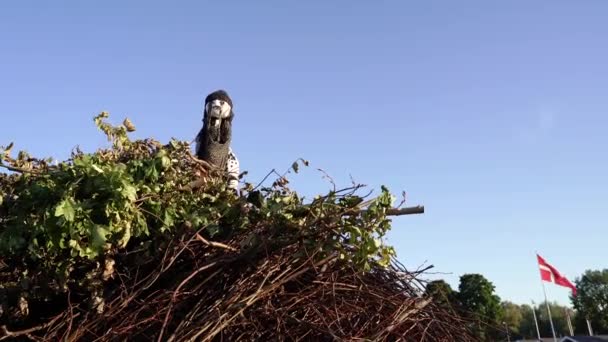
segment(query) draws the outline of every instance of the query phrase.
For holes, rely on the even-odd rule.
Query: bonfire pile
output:
[[[380,195],[370,200],[358,195],[360,184],[306,201],[290,189],[284,173],[269,186],[246,184],[239,195],[229,190],[221,172],[191,156],[189,143],[173,140],[165,146],[151,139],[131,141],[126,134],[135,129],[128,119],[116,127],[106,123],[107,112],[94,118],[97,125],[108,137],[113,146],[88,154],[76,150],[68,161],[57,163],[33,158],[22,151],[13,159],[10,146],[0,150],[1,166],[10,172],[0,175],[0,340],[79,341],[131,340],[182,341],[360,340],[471,341],[466,323],[424,295],[424,285],[420,279],[422,271],[411,272],[395,261],[393,248],[383,243],[383,237],[390,228],[390,214],[413,212],[393,207],[394,197],[383,187]],[[297,172],[305,160],[298,160],[289,171]]]

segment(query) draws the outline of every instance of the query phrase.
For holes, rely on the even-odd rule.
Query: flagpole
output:
[[[555,331],[549,304],[546,293],[545,286],[545,285],[541,278],[541,284],[542,284],[545,301],[549,317],[551,327],[553,336],[555,342],[557,342],[556,333]]]
[[[557,342],[557,340],[551,313],[548,300],[547,299],[546,291],[544,282],[541,274],[541,278],[540,280],[542,287],[546,306],[549,317],[552,332],[553,336],[554,342]],[[538,251],[534,251],[537,258],[537,262],[539,256]]]
[[[535,311],[535,304],[533,300],[531,300],[532,304],[532,308],[534,320],[536,328],[538,340],[541,341],[541,337],[539,329],[539,327]]]
[[[564,308],[565,313],[566,315],[568,327],[569,328],[570,336],[574,336],[573,327],[571,322],[571,318],[570,317],[568,308]]]
[[[590,320],[586,318],[586,321],[589,333],[589,336],[593,336],[593,332],[590,321],[588,321]]]

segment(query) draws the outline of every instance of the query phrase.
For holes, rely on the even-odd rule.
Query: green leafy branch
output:
[[[270,187],[246,183],[239,196],[227,189],[225,180],[218,176],[208,178],[200,188],[187,187],[209,171],[204,163],[193,157],[188,142],[173,140],[164,145],[152,139],[132,140],[127,135],[136,129],[127,118],[118,127],[108,123],[109,113],[103,112],[94,118],[95,125],[111,141],[111,147],[90,153],[75,152],[70,159],[51,166],[49,160],[35,159],[22,150],[15,159],[10,157],[12,144],[0,150],[0,166],[17,174],[0,174],[0,259],[14,266],[9,277],[12,284],[28,284],[19,290],[26,292],[37,286],[46,290],[35,295],[49,298],[70,288],[79,291],[98,293],[104,282],[111,277],[104,266],[107,261],[135,253],[142,259],[154,254],[171,239],[189,229],[197,230],[197,240],[208,246],[224,246],[227,251],[234,252],[255,246],[265,239],[267,244],[279,248],[288,242],[300,241],[300,250],[295,252],[304,256],[313,251],[319,252],[319,258],[334,256],[358,268],[369,270],[372,265],[387,266],[395,254],[394,249],[382,241],[391,226],[390,217],[394,198],[384,186],[380,195],[368,201],[357,193],[362,187],[357,185],[341,190],[334,189],[308,203],[288,186],[287,174],[310,164],[300,157],[283,175],[273,171],[278,177]],[[229,245],[230,240],[247,235],[236,245]],[[269,235],[259,236],[259,230],[266,230]]]

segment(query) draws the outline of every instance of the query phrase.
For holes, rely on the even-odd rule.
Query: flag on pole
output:
[[[543,281],[555,283],[557,285],[570,288],[574,296],[576,296],[577,291],[575,286],[564,276],[554,267],[546,262],[541,256],[537,254],[537,260],[539,265],[541,277]]]

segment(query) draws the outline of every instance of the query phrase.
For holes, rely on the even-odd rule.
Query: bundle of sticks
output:
[[[10,329],[4,325],[0,330],[0,340],[19,337],[41,341],[61,340],[76,341],[138,340],[149,341],[213,341],[217,340],[240,341],[262,340],[367,341],[472,341],[464,321],[452,312],[435,304],[431,298],[424,295],[424,283],[420,279],[426,270],[409,271],[395,260],[387,267],[373,265],[371,270],[364,272],[343,261],[336,254],[321,255],[314,250],[303,250],[297,239],[289,239],[269,227],[257,227],[252,231],[237,234],[228,241],[214,242],[202,236],[202,232],[187,225],[157,254],[137,255],[137,250],[120,256],[113,265],[115,277],[104,293],[105,307],[102,313],[95,312],[78,300],[78,294],[68,293],[62,304],[54,307],[44,315],[38,314],[40,324],[21,329]]]

